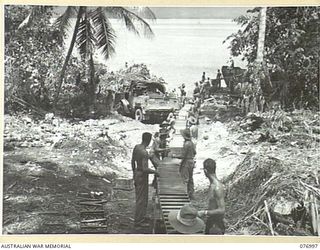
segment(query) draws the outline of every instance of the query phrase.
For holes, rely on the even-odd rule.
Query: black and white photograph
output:
[[[320,149],[319,77],[320,65],[319,6],[164,6],[106,6],[61,6],[5,4],[3,8],[4,20],[4,90],[2,191],[2,235],[129,235],[198,235],[233,236],[308,236],[319,240],[320,230]]]

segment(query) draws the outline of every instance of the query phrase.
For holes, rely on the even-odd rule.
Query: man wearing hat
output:
[[[163,121],[160,125],[159,135],[160,141],[159,148],[161,149],[161,153],[160,154],[162,159],[166,157],[167,155],[168,150],[167,149],[167,139],[169,136],[169,129],[170,125],[167,121]]]
[[[197,120],[194,116],[190,115],[192,116],[189,116],[188,121],[188,126],[190,127],[190,131],[191,135],[192,138],[197,140],[198,138],[198,128],[196,124],[197,124]]]
[[[187,186],[187,191],[190,198],[190,199],[194,199],[193,193],[194,193],[193,171],[193,170],[195,166],[194,159],[196,152],[195,146],[191,139],[190,130],[188,129],[183,129],[185,130],[181,130],[181,134],[184,138],[184,143],[182,151],[182,160],[180,166],[180,173],[182,177],[184,182]]]
[[[212,159],[208,158],[203,162],[205,176],[208,178],[210,183],[208,193],[208,210],[200,211],[198,212],[198,216],[201,217],[205,216],[207,217],[205,233],[206,234],[222,235],[225,231],[224,218],[225,211],[224,190],[223,184],[217,179],[216,172],[216,162]]]
[[[171,225],[176,231],[177,233],[184,234],[190,234],[203,233],[205,228],[205,224],[204,223],[201,219],[197,217],[197,211],[192,205],[188,204],[186,204],[179,210],[171,210],[168,216],[168,219]]]

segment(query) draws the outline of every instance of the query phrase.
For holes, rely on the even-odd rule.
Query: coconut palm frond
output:
[[[152,10],[148,7],[132,7],[133,11],[132,12],[136,13],[136,14],[145,19],[156,20],[156,16]],[[131,11],[131,8],[130,9]]]
[[[123,17],[125,24],[128,30],[139,36],[140,34],[138,30],[135,26],[133,22],[130,17],[129,17],[125,14],[124,13]]]
[[[18,30],[23,28],[29,25],[31,21],[31,17],[32,13],[29,13],[27,17],[22,21],[18,27]]]
[[[115,51],[114,47],[115,41],[115,37],[116,39],[115,33],[112,27],[103,10],[104,9],[100,7],[93,11],[92,14],[91,19],[95,28],[95,30],[96,46],[102,51],[100,51],[103,56],[104,56],[106,60],[111,56],[113,55]]]
[[[139,30],[135,27],[137,27],[134,23],[134,22],[141,27],[145,36],[150,38],[154,36],[154,34],[150,26],[145,20],[135,13],[126,8],[122,7],[106,7],[106,10],[111,13],[124,20],[127,28],[131,31],[132,31],[132,27],[131,24],[134,25],[134,30]],[[130,20],[130,22],[127,21]],[[129,24],[129,26],[126,25]]]
[[[123,9],[123,13],[124,13],[131,19],[139,24],[142,28],[145,36],[150,38],[154,36],[154,34],[149,24],[142,18],[138,15],[133,12],[132,12],[125,8],[121,7]]]
[[[57,18],[54,24],[54,26],[58,28],[63,36],[65,37],[69,29],[71,29],[72,25],[72,18],[74,17],[78,10],[77,11],[77,7],[73,6],[68,6],[64,13]]]
[[[47,8],[52,8],[49,6],[32,6],[30,11],[27,17],[22,21],[18,27],[18,29],[22,29],[28,26],[37,18],[41,17],[47,10]]]
[[[95,39],[93,33],[94,31],[90,22],[89,15],[88,11],[84,11],[79,25],[77,37],[77,40],[76,40],[80,55],[81,56],[84,61],[93,50],[93,48],[95,43]]]

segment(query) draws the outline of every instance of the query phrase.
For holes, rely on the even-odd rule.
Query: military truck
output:
[[[170,113],[173,113],[180,109],[179,99],[176,97],[167,93],[166,89],[164,84],[160,82],[146,81],[140,80],[132,80],[131,83],[123,93],[117,93],[115,100],[116,106],[116,110],[121,114],[134,118],[136,120],[143,122],[160,123],[166,119]]]

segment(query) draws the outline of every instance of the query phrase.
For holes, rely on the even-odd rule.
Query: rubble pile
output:
[[[81,206],[79,204],[79,194],[88,193],[101,194],[102,198],[108,202],[108,220],[110,232],[130,232],[131,228],[115,223],[116,218],[111,214],[120,214],[124,216],[131,216],[132,203],[134,192],[115,190],[118,178],[132,180],[132,172],[130,163],[133,146],[141,141],[142,132],[157,130],[156,126],[146,125],[131,119],[115,114],[110,115],[108,119],[94,120],[68,120],[57,117],[52,114],[47,114],[45,120],[36,120],[29,115],[17,114],[15,116],[5,115],[4,142],[4,153],[3,182],[4,193],[3,212],[4,216],[3,229],[3,234],[39,233],[37,234],[48,233],[60,234],[69,233],[79,233],[79,226]]]
[[[141,140],[142,131],[148,126],[128,118],[116,115],[111,116],[107,119],[95,120],[77,121],[71,122],[63,118],[56,117],[52,114],[47,114],[46,119],[42,120],[35,120],[26,115],[13,116],[5,115],[4,143],[4,151],[8,154],[16,149],[35,150],[59,154],[63,156],[63,163],[59,167],[71,173],[77,165],[82,167],[82,171],[86,171],[96,175],[102,176],[111,174],[115,174],[121,177],[127,177],[131,174],[128,162],[130,162],[131,151],[134,145]],[[152,129],[152,125],[148,129]]]
[[[320,156],[319,151],[319,136],[318,132],[319,122],[319,115],[308,111],[295,111],[291,113],[280,111],[260,114],[249,114],[243,120],[231,124],[231,130],[239,135],[235,143],[248,150],[245,158],[237,167],[233,174],[223,180],[227,188],[226,202],[228,206],[228,214],[230,222],[230,231],[239,232],[246,234],[293,235],[319,235],[319,227],[320,185],[319,181],[320,173],[318,168]]]

